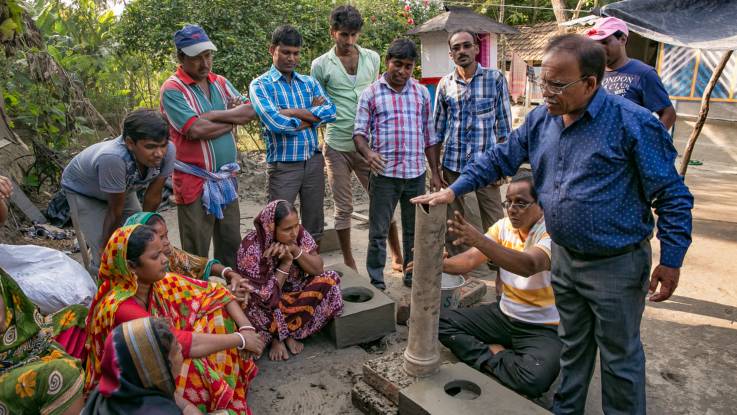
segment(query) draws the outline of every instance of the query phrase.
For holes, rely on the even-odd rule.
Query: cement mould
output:
[[[332,321],[328,326],[328,332],[337,347],[341,348],[376,340],[395,331],[395,308],[394,301],[384,293],[372,286],[367,278],[361,276],[352,269],[342,264],[326,267],[342,274],[340,287],[342,292],[355,288],[370,292],[372,296],[370,300],[363,302],[354,302],[344,301],[343,313]]]
[[[501,385],[489,377],[462,363],[441,365],[439,372],[427,378],[422,379],[410,386],[400,390],[399,403],[399,415],[442,415],[455,414],[472,415],[477,414],[529,415],[548,414],[550,413],[521,396]],[[461,380],[469,381],[477,385],[480,389],[480,395],[474,399],[469,400],[456,398],[445,392],[445,387],[448,383]]]

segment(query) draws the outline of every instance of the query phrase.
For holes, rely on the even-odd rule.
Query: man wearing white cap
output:
[[[668,94],[655,69],[639,60],[628,58],[626,51],[626,45],[628,37],[628,29],[625,22],[614,17],[605,17],[597,20],[593,28],[585,33],[588,37],[601,43],[604,47],[607,54],[606,71],[601,85],[610,93],[622,96],[653,112],[658,114],[660,120],[668,130],[676,122],[676,113]]]
[[[175,33],[174,40],[180,65],[177,70],[161,87],[161,111],[168,121],[171,138],[176,147],[176,163],[173,180],[182,249],[190,253],[205,257],[209,256],[210,241],[214,239],[214,257],[220,260],[227,266],[235,266],[235,256],[240,243],[240,217],[238,201],[236,174],[240,169],[236,161],[237,151],[233,130],[235,124],[244,124],[256,118],[253,108],[227,79],[211,72],[214,51],[218,50],[201,27],[194,25],[188,25]]]

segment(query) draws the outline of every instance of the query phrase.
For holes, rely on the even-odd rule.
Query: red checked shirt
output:
[[[370,148],[385,158],[386,164],[383,176],[407,179],[416,178],[426,171],[425,149],[438,143],[440,139],[435,135],[431,109],[430,96],[427,88],[410,78],[401,91],[396,91],[389,86],[383,75],[380,79],[371,84],[360,96],[353,134],[368,137]]]

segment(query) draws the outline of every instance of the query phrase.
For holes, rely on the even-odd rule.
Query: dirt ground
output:
[[[737,152],[734,148],[735,126],[707,125],[693,157],[703,162],[703,166],[690,166],[686,181],[695,198],[693,242],[681,272],[680,284],[674,296],[664,303],[647,305],[642,324],[642,336],[647,358],[647,386],[648,412],[652,414],[737,414],[737,287],[733,273],[737,264]],[[255,414],[298,414],[314,412],[324,414],[360,414],[349,401],[352,381],[365,361],[396,351],[402,351],[406,344],[407,327],[397,326],[397,332],[376,343],[336,350],[324,335],[307,340],[303,353],[284,362],[270,362],[266,356],[258,362],[260,371],[249,392],[249,404]],[[258,158],[244,157],[244,173],[241,177],[241,233],[251,229],[253,219],[265,202],[266,173],[264,165]],[[368,232],[366,223],[353,221],[354,256],[359,263],[359,271],[364,275]],[[600,374],[597,366],[589,392],[586,414],[601,414]],[[400,275],[386,271],[387,294],[397,301],[409,294],[409,289],[403,287]],[[683,149],[692,123],[678,121],[675,140],[678,149]],[[164,211],[173,243],[178,244],[176,210]],[[324,253],[325,264],[334,264],[342,261],[339,251]],[[367,198],[360,194],[356,199],[356,212],[367,213]],[[493,273],[483,277],[489,287],[486,301],[493,300]],[[326,204],[326,223],[332,225],[332,204],[328,196]],[[658,243],[653,241],[654,264],[659,256]],[[442,355],[445,360],[454,360],[445,349]],[[10,243],[30,243],[17,238]]]

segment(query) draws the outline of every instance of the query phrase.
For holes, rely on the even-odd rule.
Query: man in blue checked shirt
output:
[[[603,409],[606,414],[646,414],[645,357],[640,338],[640,324],[648,292],[650,301],[663,301],[669,298],[677,287],[683,261],[691,240],[693,197],[673,166],[677,153],[664,126],[646,109],[622,97],[607,93],[601,86],[606,56],[603,47],[591,39],[578,35],[563,35],[551,39],[543,55],[541,78],[538,82],[546,103],[528,114],[523,125],[511,133],[508,141],[495,147],[467,166],[458,180],[445,190],[413,199],[413,203],[450,203],[456,197],[516,172],[522,162],[529,161],[552,244],[552,284],[560,319],[559,334],[563,344],[561,359],[561,384],[556,394],[553,411],[557,414],[584,414],[589,382],[594,369],[597,347],[600,351]],[[655,210],[660,244],[660,262],[651,273],[651,239],[654,221],[651,208]]]
[[[498,70],[483,67],[475,60],[480,51],[477,34],[465,29],[452,32],[448,39],[449,53],[456,66],[455,70],[441,79],[437,88],[434,116],[436,134],[440,140],[444,142],[443,177],[447,184],[455,182],[466,165],[482,155],[484,151],[498,143],[506,141],[511,129],[509,95],[506,80]],[[475,191],[482,222],[482,229],[485,233],[491,226],[504,217],[499,186],[493,183]],[[453,218],[453,211],[459,211],[463,217],[465,211],[462,197],[449,204],[449,218]]]
[[[273,64],[270,70],[252,81],[250,85],[250,96],[255,110],[261,121],[263,138],[267,145],[268,196],[270,201],[282,199],[293,203],[299,194],[302,225],[318,242],[323,232],[324,220],[323,208],[324,190],[324,159],[318,146],[317,127],[324,123],[334,122],[336,115],[336,108],[313,77],[296,73],[295,68],[299,62],[302,37],[295,27],[283,24],[273,32],[269,52],[272,57]]]

